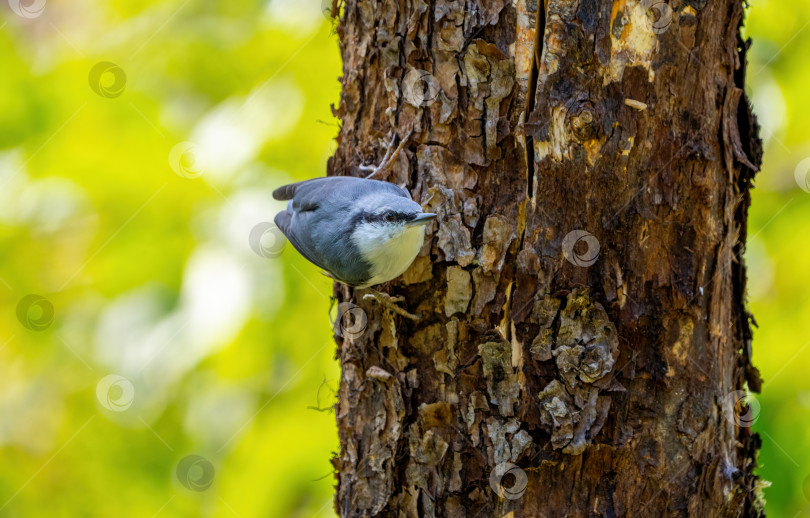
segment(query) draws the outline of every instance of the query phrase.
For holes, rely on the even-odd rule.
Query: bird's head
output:
[[[356,242],[360,241],[368,247],[371,243],[379,244],[396,238],[413,230],[417,230],[423,234],[425,224],[436,218],[436,214],[422,212],[422,207],[417,203],[404,197],[385,193],[375,193],[361,198],[359,205],[360,209],[354,219],[354,228],[351,236]]]

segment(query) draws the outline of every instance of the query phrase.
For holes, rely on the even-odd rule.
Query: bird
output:
[[[349,176],[331,176],[311,179],[278,187],[273,193],[274,200],[288,201],[287,208],[275,215],[274,223],[298,252],[337,281],[355,288],[367,288],[395,279],[405,272],[414,260],[424,243],[425,225],[436,218],[437,214],[424,212],[405,189],[385,181]]]

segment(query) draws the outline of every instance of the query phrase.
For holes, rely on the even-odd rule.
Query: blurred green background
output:
[[[282,183],[324,174],[338,128],[329,105],[338,101],[341,69],[336,37],[319,0],[222,1],[200,0],[25,0],[0,3],[0,248],[0,448],[0,517],[89,516],[331,517],[331,456],[337,445],[332,405],[339,376],[328,316],[331,282],[295,253],[280,254],[279,241],[263,227],[281,206],[271,198],[272,189]],[[748,81],[766,144],[765,166],[756,183],[749,231],[750,301],[758,323],[753,352],[766,384],[755,428],[763,437],[759,474],[774,485],[765,491],[770,516],[797,516],[810,508],[810,349],[810,299],[804,290],[810,285],[810,196],[804,174],[810,165],[810,119],[805,95],[810,79],[810,5],[805,0],[757,1],[750,6],[746,34],[754,38]]]

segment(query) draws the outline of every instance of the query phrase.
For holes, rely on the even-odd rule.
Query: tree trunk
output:
[[[759,391],[759,374],[751,364],[751,318],[745,307],[746,271],[742,260],[751,181],[762,157],[758,129],[743,90],[748,42],[740,40],[743,6],[739,0],[578,0],[488,0],[345,0],[337,27],[344,64],[338,148],[328,167],[330,175],[362,175],[357,166],[378,163],[392,135],[413,135],[393,163],[387,180],[408,187],[414,199],[439,216],[428,228],[425,246],[407,274],[378,289],[406,297],[401,307],[422,317],[416,322],[363,297],[364,291],[335,285],[341,319],[337,331],[342,374],[336,410],[340,441],[335,507],[341,517],[763,516],[758,478],[753,474],[760,440],[749,428],[755,417],[743,390]]]

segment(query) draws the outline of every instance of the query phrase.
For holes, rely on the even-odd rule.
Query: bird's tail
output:
[[[305,180],[298,182],[282,186],[274,190],[272,194],[274,199],[282,201],[291,200],[294,196],[297,188],[310,180]]]

